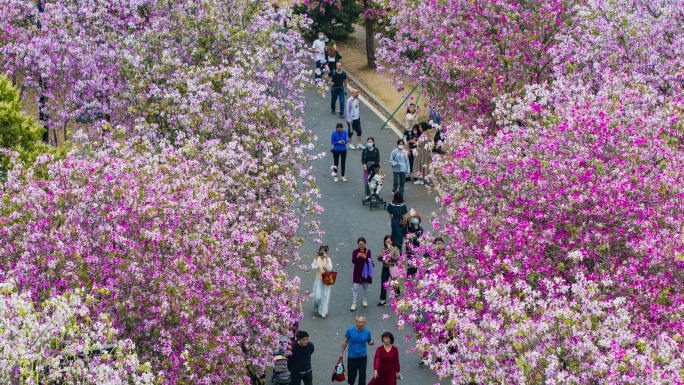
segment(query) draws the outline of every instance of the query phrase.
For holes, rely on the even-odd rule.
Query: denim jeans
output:
[[[404,172],[393,172],[393,191],[400,191],[403,196],[404,192],[406,177],[406,173]]]
[[[345,104],[345,100],[344,87],[331,87],[331,109],[334,113],[336,109],[336,102],[339,96],[340,106],[340,117],[344,117]]]

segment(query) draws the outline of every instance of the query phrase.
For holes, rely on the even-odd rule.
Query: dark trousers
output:
[[[346,150],[342,151],[333,150],[333,156],[334,164],[337,168],[338,175],[343,177],[344,175],[345,177],[345,168],[347,151]],[[340,155],[341,157],[341,165],[339,164],[340,162]]]
[[[355,358],[348,357],[347,363],[348,377],[348,384],[353,385],[356,379],[358,371],[358,379],[359,377],[358,385],[366,385],[366,376],[367,360],[367,356]]]
[[[331,87],[331,109],[334,114],[336,107],[336,103],[339,98],[340,110],[340,117],[344,117],[345,109],[345,91],[343,86],[339,87]]]
[[[414,155],[413,155],[411,150],[409,150],[409,157],[408,155],[410,169],[409,172],[409,174],[413,174],[413,167]]]
[[[292,380],[291,385],[301,385],[302,380],[303,381],[305,385],[313,385],[313,377],[312,372],[311,370],[302,375],[298,372],[291,372],[291,378]]]
[[[381,273],[381,289],[380,300],[384,302],[387,298],[387,290],[385,287],[385,283],[389,281],[391,277],[389,269],[389,267],[383,265]],[[394,288],[395,292],[397,296],[400,294],[400,290],[398,288]]]

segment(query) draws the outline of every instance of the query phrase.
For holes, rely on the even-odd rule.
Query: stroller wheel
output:
[[[372,207],[373,207],[371,203],[369,206],[369,210],[372,211]]]
[[[365,205],[366,201],[364,200],[366,199],[362,198],[362,205],[366,206]]]

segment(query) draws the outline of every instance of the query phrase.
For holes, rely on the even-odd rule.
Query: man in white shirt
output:
[[[349,129],[349,144],[348,146],[351,150],[356,148],[352,145],[352,137],[355,131],[357,136],[357,145],[356,149],[361,150],[363,150],[362,141],[362,136],[361,138],[362,131],[360,121],[360,110],[359,89],[352,89],[352,96],[347,101],[345,110],[346,110],[347,121]]]
[[[318,39],[313,42],[312,47],[312,52],[315,53],[316,67],[316,73],[315,78],[321,78],[324,73],[326,64],[325,49],[325,36],[323,32],[319,30],[318,35]]]

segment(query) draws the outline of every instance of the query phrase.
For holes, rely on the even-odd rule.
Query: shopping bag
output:
[[[339,359],[334,368],[331,380],[333,382],[342,382],[346,380],[346,372],[342,359]]]
[[[400,277],[401,275],[401,271],[399,267],[397,266],[393,266],[389,267],[389,272],[392,279],[396,279]]]
[[[337,276],[337,272],[331,271],[333,272],[326,272],[322,273],[322,280],[325,285],[331,285],[335,284]]]

